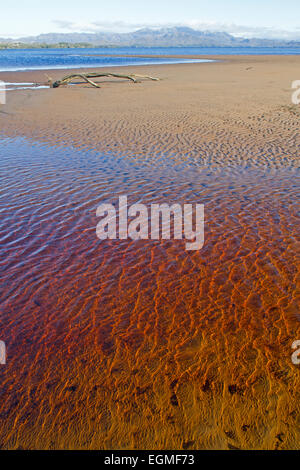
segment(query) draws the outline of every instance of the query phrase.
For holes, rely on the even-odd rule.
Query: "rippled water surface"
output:
[[[297,296],[299,241],[299,170],[293,165],[275,169],[197,165],[194,160],[172,161],[163,155],[139,161],[131,157],[42,145],[28,140],[3,138],[0,142],[0,169],[1,181],[0,204],[0,267],[2,280],[0,337],[7,345],[7,365],[1,368],[0,443],[4,448],[210,448],[277,446],[276,433],[281,433],[292,448],[299,439],[299,370],[291,364],[291,344],[299,335],[299,314]],[[101,202],[117,203],[119,195],[128,195],[129,203],[205,203],[205,245],[201,251],[187,252],[183,241],[99,241],[96,236],[96,208]]]

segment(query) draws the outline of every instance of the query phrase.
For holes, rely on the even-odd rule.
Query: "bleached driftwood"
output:
[[[148,79],[153,81],[157,81],[160,79],[153,77],[148,76],[133,74],[124,74],[114,73],[106,72],[108,73],[89,72],[91,73],[79,73],[68,75],[64,77],[60,80],[54,81],[48,76],[48,82],[52,88],[58,88],[59,86],[66,85],[77,79],[81,79],[84,81],[97,88],[101,88],[98,84],[91,80],[93,78],[105,77],[109,77],[122,78],[127,79],[135,83],[139,83],[141,81],[137,79]]]

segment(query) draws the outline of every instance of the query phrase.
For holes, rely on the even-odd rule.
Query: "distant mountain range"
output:
[[[30,45],[34,47],[46,45],[57,45],[61,43],[79,47],[83,45],[111,47],[130,46],[139,47],[190,47],[194,46],[201,47],[300,47],[300,41],[286,41],[282,40],[253,38],[249,39],[243,38],[238,38],[224,32],[218,32],[200,31],[187,27],[171,27],[173,28],[151,29],[145,28],[134,32],[126,33],[108,33],[104,32],[94,33],[51,33],[28,37],[22,37],[18,39],[10,39],[0,38],[0,44],[10,47],[23,44]]]

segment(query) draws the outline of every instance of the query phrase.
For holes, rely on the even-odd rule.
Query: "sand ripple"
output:
[[[0,243],[0,270],[3,278],[0,332],[8,347],[8,364],[1,368],[0,441],[3,448],[149,448],[299,448],[299,369],[291,364],[291,344],[299,335],[299,268],[296,261],[299,254],[299,173],[294,156],[264,163],[265,146],[250,168],[244,158],[236,158],[222,165],[222,154],[234,150],[224,144],[204,144],[175,157],[176,145],[170,147],[168,135],[160,135],[159,150],[154,146],[140,159],[107,151],[102,152],[34,143],[25,139],[5,139],[1,140]],[[96,209],[99,203],[116,201],[121,194],[128,194],[130,203],[177,202],[204,203],[206,207],[206,239],[204,249],[198,252],[186,252],[181,241],[118,241],[100,242],[96,237]],[[260,149],[258,137],[249,146],[249,158]],[[275,139],[269,142],[268,153],[282,152]],[[126,127],[120,120],[118,131],[121,139]],[[182,133],[178,138],[182,146],[189,146]]]

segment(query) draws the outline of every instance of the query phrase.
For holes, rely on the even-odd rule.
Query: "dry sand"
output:
[[[8,93],[8,103],[0,114],[1,135],[22,136],[52,145],[71,146],[83,150],[111,151],[159,169],[158,160],[167,155],[170,167],[180,163],[219,172],[220,177],[236,177],[237,188],[221,183],[209,172],[202,181],[203,199],[208,198],[208,230],[205,250],[188,254],[172,245],[129,244],[116,250],[113,244],[106,246],[104,256],[95,251],[88,255],[82,249],[88,237],[70,228],[71,243],[66,242],[65,252],[80,262],[62,277],[55,271],[46,291],[41,292],[37,302],[33,281],[23,294],[7,301],[11,320],[1,331],[19,338],[13,318],[26,306],[24,332],[13,352],[18,360],[9,362],[1,378],[3,386],[0,407],[0,440],[3,448],[160,449],[300,449],[299,397],[300,368],[291,363],[291,342],[299,338],[299,251],[296,189],[293,185],[299,165],[299,127],[300,107],[291,104],[291,82],[300,78],[300,57],[221,57],[214,63],[120,68],[159,77],[162,81],[133,84],[126,81],[105,80],[100,90],[87,86]],[[8,81],[44,82],[44,72],[0,73],[0,79]],[[5,293],[21,279],[29,278],[21,259]],[[239,177],[239,167],[270,173],[263,178]],[[23,355],[22,340],[36,344],[32,356]],[[137,195],[141,196],[148,183],[146,178],[136,182]],[[180,179],[176,197],[181,199],[197,187],[180,189]],[[60,78],[66,71],[48,71],[53,78]],[[165,192],[176,196],[170,182]],[[78,180],[89,186],[82,173]]]

